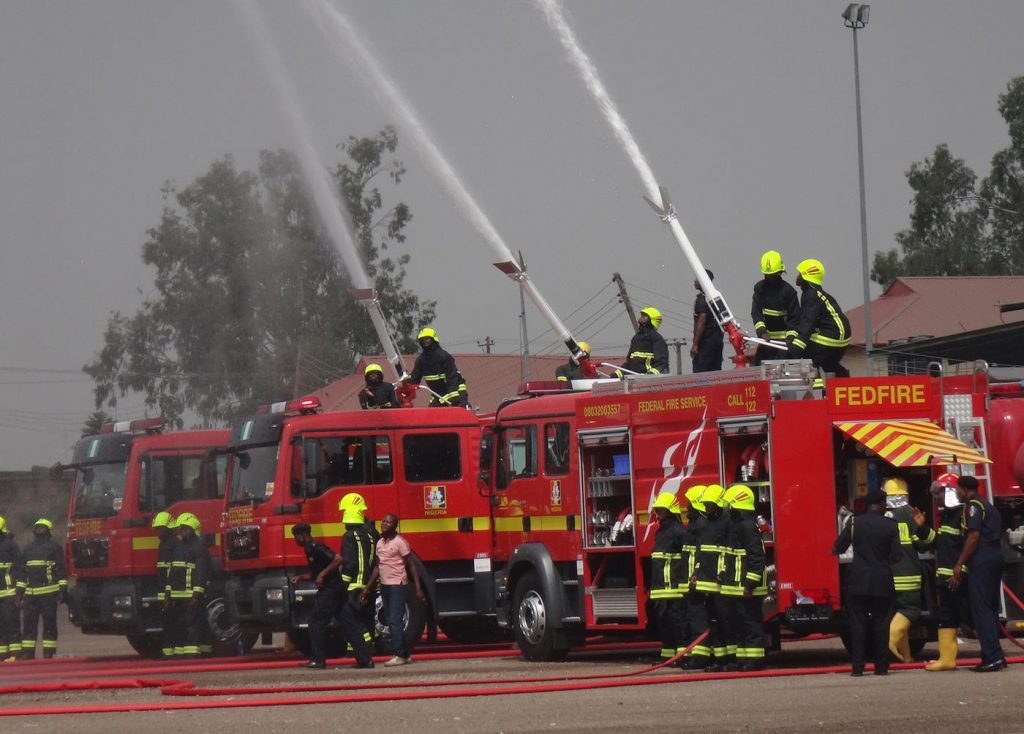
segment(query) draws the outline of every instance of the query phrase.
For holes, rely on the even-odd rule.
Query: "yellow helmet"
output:
[[[659,328],[662,322],[662,316],[659,310],[651,306],[641,309],[641,314],[645,314],[650,318],[652,326],[656,329]]]
[[[359,493],[351,492],[343,496],[339,503],[338,508],[339,510],[346,511],[350,509],[357,509],[363,512],[368,508],[364,498]]]
[[[710,503],[722,507],[725,505],[724,495],[726,490],[720,485],[716,484],[711,484],[706,487],[702,493],[700,498],[701,502],[706,505]]]
[[[586,341],[581,341],[576,343],[580,350],[587,353],[589,356],[590,350],[590,346]]]
[[[705,510],[705,506],[703,502],[701,502],[701,496],[707,485],[702,485],[698,484],[693,486],[686,490],[685,496],[690,506],[702,512]]]
[[[151,527],[156,528],[171,528],[176,526],[173,516],[168,511],[161,511],[156,514],[152,522]]]
[[[420,330],[417,337],[417,341],[418,341],[424,338],[429,337],[437,341],[437,333],[433,328],[425,327]]]
[[[178,516],[176,522],[176,526],[179,527],[185,526],[191,528],[198,535],[201,531],[201,522],[192,512],[185,512]]]
[[[365,509],[353,506],[345,509],[343,515],[342,520],[343,524],[362,524],[365,519]]]
[[[822,285],[825,269],[824,265],[818,260],[814,259],[806,259],[797,264],[797,271],[807,282],[819,285]]]
[[[882,488],[884,492],[887,496],[898,495],[909,495],[909,489],[907,483],[904,479],[897,477],[893,477],[885,481]]]
[[[661,492],[655,500],[652,507],[655,508],[664,508],[675,514],[681,514],[681,510],[677,496],[675,494],[668,492]]]
[[[753,511],[755,508],[754,493],[750,488],[742,484],[734,484],[725,493],[724,497],[726,502],[733,508],[739,510],[746,510]]]
[[[761,257],[760,265],[762,274],[768,275],[785,272],[785,268],[780,252],[773,250],[767,250]]]
[[[6,520],[1,516],[0,517],[0,533],[7,532]]]
[[[43,518],[39,518],[34,524],[35,527],[41,525],[52,531],[53,523],[49,519]]]
[[[365,367],[364,371],[364,375],[367,375],[374,371],[379,372],[383,375],[383,368],[378,364],[374,363],[370,363]]]

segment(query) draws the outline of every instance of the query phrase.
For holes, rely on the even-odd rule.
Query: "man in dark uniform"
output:
[[[292,529],[292,534],[298,546],[304,550],[309,568],[308,572],[293,576],[291,580],[292,584],[297,584],[303,581],[314,581],[317,590],[308,624],[311,653],[310,658],[304,667],[312,669],[326,669],[326,657],[327,633],[331,620],[338,614],[345,595],[340,570],[342,558],[327,546],[311,538],[311,525],[305,523],[298,523]]]
[[[167,635],[173,643],[175,658],[194,658],[210,652],[209,627],[207,622],[205,602],[210,576],[209,550],[201,539],[201,521],[190,511],[179,514],[176,522],[178,538],[174,548],[165,591],[165,606],[169,607],[172,623]]]
[[[773,249],[764,253],[761,258],[761,271],[764,277],[754,285],[751,310],[751,317],[756,336],[762,339],[784,342],[788,339],[796,336],[800,313],[799,297],[795,288],[781,277],[785,270],[781,254]],[[763,359],[783,359],[787,351],[759,345],[752,361],[752,365],[759,365]]]
[[[681,511],[677,497],[669,492],[661,492],[656,498],[652,508],[658,524],[651,555],[650,596],[662,642],[661,657],[668,660],[684,649],[683,639],[685,620],[684,596],[688,586],[688,578],[683,563],[683,549],[686,533],[680,521]]]
[[[556,380],[560,382],[567,382],[571,383],[571,381],[582,377],[579,366],[574,360],[569,359],[568,362],[556,368]],[[588,359],[589,357],[590,347],[587,342],[581,341],[576,344]]]
[[[963,535],[961,524],[963,509],[956,494],[956,486],[960,476],[950,473],[940,475],[931,488],[935,504],[940,508],[940,521],[934,546],[936,565],[936,584],[939,595],[939,603],[937,611],[938,627],[939,659],[924,666],[927,671],[955,670],[958,652],[957,631],[962,624],[971,625],[969,600],[966,587],[961,587],[956,590],[949,588],[949,582],[953,575],[953,568],[963,549]]]
[[[731,627],[728,615],[728,604],[722,600],[719,572],[724,561],[723,554],[728,542],[730,523],[723,510],[725,489],[719,485],[713,484],[707,486],[702,493],[700,500],[705,507],[705,520],[697,546],[697,559],[695,567],[695,576],[691,577],[692,587],[704,597],[707,609],[709,636],[707,640],[714,657],[713,662],[705,667],[706,672],[720,672],[729,662],[729,640],[731,636]]]
[[[723,361],[723,350],[724,340],[723,333],[707,303],[706,297],[698,280],[694,280],[694,287],[698,292],[695,298],[693,312],[694,328],[690,351],[693,373],[721,370]],[[713,271],[705,269],[709,280],[714,280]]]
[[[801,288],[800,315],[796,335],[789,338],[789,356],[810,358],[815,366],[838,377],[849,377],[849,372],[840,362],[850,342],[850,324],[835,298],[823,290],[822,285],[825,269],[820,260],[806,259],[798,263],[796,285]]]
[[[21,659],[31,659],[35,657],[36,638],[40,619],[42,619],[43,634],[42,645],[44,658],[52,658],[56,654],[58,634],[57,621],[57,608],[60,603],[67,604],[67,583],[64,550],[51,539],[52,522],[44,518],[37,520],[33,528],[34,540],[24,549],[21,559],[21,571],[17,582],[16,604],[19,609],[23,609],[23,622]]]
[[[686,490],[685,494],[689,507],[687,514],[687,537],[683,545],[683,552],[689,579],[689,591],[686,598],[684,635],[683,640],[687,645],[708,629],[708,608],[707,594],[697,591],[697,582],[696,571],[699,545],[707,524],[706,507],[700,500],[706,485],[694,485]],[[680,667],[687,669],[702,669],[707,665],[712,654],[712,649],[709,644],[702,643],[693,647],[681,662]]]
[[[399,403],[394,386],[383,379],[384,375],[382,367],[378,364],[370,363],[364,370],[365,388],[359,392],[358,399],[362,409],[386,409],[399,407]]]
[[[174,612],[170,605],[165,604],[168,578],[173,559],[176,542],[176,522],[174,518],[169,512],[162,511],[157,513],[152,522],[152,527],[156,529],[159,542],[157,552],[157,598],[161,603],[161,625],[163,630],[161,651],[162,657],[169,658],[174,657],[175,651],[169,632],[174,626],[173,616]]]
[[[766,555],[762,536],[754,518],[755,500],[753,491],[745,485],[737,484],[728,489],[725,496],[730,508],[732,527],[730,543],[734,556],[734,572],[732,576],[723,578],[722,593],[728,596],[734,610],[734,638],[736,642],[736,658],[741,671],[760,670],[764,664],[765,651],[763,613],[763,600],[767,593],[766,574]]]
[[[444,406],[465,407],[469,402],[464,380],[458,370],[455,361],[450,354],[440,347],[435,330],[426,326],[419,333],[417,338],[422,351],[417,357],[411,375],[402,381],[417,384],[423,382],[434,394],[431,398],[430,407]]]
[[[895,589],[891,566],[903,557],[896,523],[882,514],[886,495],[879,490],[872,490],[866,497],[867,506],[864,512],[851,520],[835,540],[832,553],[839,556],[853,544],[854,554],[847,579],[845,593],[850,625],[852,675],[858,677],[864,675],[866,639],[871,638],[875,657],[875,675],[886,675],[888,671],[888,651],[889,621],[895,597]]]
[[[658,330],[662,322],[662,317],[659,309],[649,306],[642,309],[638,318],[638,328],[636,334],[632,337],[626,362],[622,366],[622,370],[617,371],[617,376],[621,378],[624,370],[639,374],[665,374],[669,372],[668,346]]]
[[[339,620],[344,637],[354,651],[356,660],[354,668],[373,668],[371,637],[362,617],[353,605],[369,578],[375,559],[375,533],[368,532],[365,521],[365,501],[357,495],[359,502],[345,503],[347,496],[341,501],[345,504],[342,521],[346,529],[341,542],[341,563],[340,568],[343,592],[339,613]]]
[[[5,519],[0,516],[0,660],[7,661],[17,660],[22,650],[22,640],[20,616],[16,603],[17,584],[20,559],[20,550],[8,531]]]
[[[970,669],[976,672],[995,672],[1007,666],[1000,643],[999,613],[999,596],[1003,561],[1000,543],[1002,529],[1000,514],[992,504],[978,495],[979,481],[973,476],[961,476],[957,483],[957,496],[964,505],[961,526],[965,534],[964,547],[954,567],[949,585],[954,591],[962,587],[965,565],[967,569],[967,588],[975,629],[981,648],[981,663]]]

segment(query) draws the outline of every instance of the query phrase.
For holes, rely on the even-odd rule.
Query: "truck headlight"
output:
[[[267,601],[282,602],[284,598],[284,593],[283,589],[277,588],[265,589],[264,594]]]
[[[132,595],[118,595],[113,597],[113,606],[120,609],[131,608],[132,604]]]

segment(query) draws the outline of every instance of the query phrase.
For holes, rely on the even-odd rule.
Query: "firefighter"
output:
[[[201,538],[201,522],[193,513],[185,512],[178,516],[176,523],[177,534],[165,588],[165,608],[170,616],[171,624],[169,643],[173,643],[173,654],[179,658],[193,658],[211,651],[205,608],[205,600],[210,576],[209,553]]]
[[[338,616],[344,638],[354,651],[356,660],[354,668],[373,668],[372,651],[372,638],[362,617],[355,608],[360,593],[368,581],[375,558],[376,533],[372,533],[366,528],[365,500],[355,492],[342,498],[343,512],[342,522],[346,529],[341,542],[341,563],[340,567],[343,592]]]
[[[899,533],[894,522],[882,515],[886,496],[880,489],[873,489],[867,494],[865,511],[848,522],[835,540],[832,550],[833,555],[841,555],[853,544],[854,552],[845,590],[845,602],[850,623],[852,677],[863,676],[866,649],[870,639],[875,658],[874,675],[887,675],[888,667],[887,642],[890,616],[895,595],[892,566],[903,557]]]
[[[411,375],[403,379],[403,383],[408,382],[415,384],[425,383],[426,387],[433,392],[430,403],[431,407],[445,406],[460,407],[468,407],[468,396],[464,380],[459,372],[452,356],[439,345],[436,331],[429,327],[420,330],[417,338],[422,351],[417,357]]]
[[[703,595],[707,611],[709,635],[708,640],[714,660],[704,668],[708,672],[717,672],[725,669],[729,662],[729,640],[731,636],[727,606],[722,600],[720,592],[724,559],[723,550],[728,542],[729,526],[728,517],[723,511],[725,489],[719,485],[713,484],[707,486],[701,494],[700,501],[704,506],[705,519],[697,545],[697,556],[694,575],[691,579],[694,589]]]
[[[342,562],[342,557],[324,544],[312,539],[310,525],[306,523],[298,523],[292,529],[292,535],[297,545],[304,550],[308,565],[308,572],[294,575],[290,580],[293,585],[305,581],[314,581],[317,590],[308,624],[308,628],[311,652],[309,661],[302,667],[312,669],[326,669],[327,632],[332,619],[339,614],[341,604],[344,600],[344,588],[339,570]]]
[[[695,485],[686,490],[685,495],[688,502],[687,521],[683,549],[684,561],[689,581],[688,592],[686,596],[683,642],[687,646],[708,628],[707,594],[696,589],[696,571],[699,543],[707,523],[705,505],[699,500],[707,486]],[[677,665],[685,669],[703,669],[709,662],[713,650],[709,645],[703,643],[695,646]]]
[[[950,586],[954,591],[962,587],[967,569],[967,589],[974,626],[981,649],[981,663],[970,669],[975,672],[994,672],[1008,667],[1000,645],[999,612],[999,598],[1003,560],[1001,550],[1001,518],[997,508],[978,495],[979,482],[974,476],[961,476],[957,482],[957,495],[963,506],[961,528],[964,533],[964,546],[954,566]]]
[[[162,511],[157,513],[152,522],[151,526],[156,529],[159,542],[157,557],[157,598],[161,603],[161,617],[163,634],[161,653],[164,658],[172,658],[176,651],[167,632],[174,627],[173,611],[167,602],[166,591],[168,579],[177,541],[176,534],[177,525],[174,517],[168,512]]]
[[[616,371],[616,375],[620,378],[629,373],[658,375],[668,373],[669,367],[668,346],[658,330],[662,322],[661,311],[651,306],[642,309],[638,318],[638,328],[630,343],[628,356],[621,369]]]
[[[762,536],[755,519],[755,501],[753,491],[744,484],[735,484],[726,492],[726,499],[729,504],[732,527],[730,542],[735,558],[734,576],[723,579],[722,595],[728,595],[734,605],[734,635],[736,642],[736,657],[741,671],[760,670],[764,664],[765,650],[763,616],[763,602],[767,592],[766,555]]]
[[[902,662],[909,662],[913,659],[910,652],[909,635],[910,627],[921,617],[922,564],[917,553],[928,549],[935,540],[935,531],[926,525],[923,513],[909,504],[907,483],[902,478],[894,477],[885,481],[883,488],[886,498],[887,516],[896,522],[903,556],[892,570],[896,594],[895,613],[890,624],[889,650]]]
[[[789,356],[810,358],[815,366],[838,377],[849,377],[849,372],[840,362],[850,342],[850,323],[834,297],[823,290],[822,285],[825,269],[823,264],[815,259],[806,259],[798,263],[796,285],[801,288],[800,316],[795,335],[788,338]]]
[[[936,479],[931,488],[936,505],[942,507],[940,511],[940,522],[934,546],[936,561],[936,579],[939,596],[939,603],[937,612],[938,626],[939,659],[925,666],[925,670],[931,671],[954,670],[958,653],[957,632],[961,624],[971,624],[969,601],[966,588],[950,589],[949,582],[953,575],[954,566],[963,549],[963,533],[961,528],[962,506],[955,490],[960,476],[947,472]]]
[[[39,622],[41,617],[43,630],[42,645],[44,658],[52,658],[56,654],[58,634],[57,621],[57,604],[67,604],[67,581],[63,549],[52,540],[52,521],[41,517],[33,526],[33,541],[28,544],[22,553],[21,562],[22,571],[17,582],[16,604],[23,612],[22,644],[21,659],[34,659]]]
[[[800,312],[799,297],[795,288],[783,279],[782,275],[786,270],[780,253],[774,250],[768,250],[761,257],[760,267],[764,277],[754,285],[751,310],[751,317],[757,338],[783,342],[797,336]],[[786,351],[759,345],[751,364],[757,365],[766,359],[780,359],[786,357]]]
[[[661,492],[654,501],[652,508],[658,525],[651,554],[650,596],[662,642],[661,657],[669,660],[685,648],[683,641],[685,622],[684,596],[688,586],[688,579],[684,565],[683,549],[686,533],[680,520],[681,510],[677,497],[671,492]]]
[[[555,372],[556,380],[560,382],[569,382],[582,377],[578,364],[571,358],[567,363],[558,367]],[[589,358],[590,352],[590,345],[586,342],[582,341],[577,343],[578,348],[583,352],[585,357]]]
[[[20,562],[20,550],[8,531],[5,519],[0,515],[0,660],[9,661],[17,661],[22,649],[22,639],[19,610],[16,604],[17,584]]]
[[[383,368],[378,364],[372,363],[367,365],[364,371],[365,388],[358,395],[359,402],[362,409],[386,409],[399,407],[399,403],[393,384],[384,380]]]
[[[695,298],[693,310],[694,329],[690,352],[693,373],[722,370],[723,354],[724,339],[722,330],[709,306],[705,295],[699,281],[695,279],[694,286],[698,292]],[[713,271],[705,269],[709,280],[714,280]]]

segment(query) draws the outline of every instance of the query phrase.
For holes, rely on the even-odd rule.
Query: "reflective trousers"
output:
[[[372,638],[363,619],[363,612],[357,609],[350,601],[358,598],[359,588],[342,593],[338,617],[344,639],[353,649],[357,662],[364,663],[372,659],[373,651]]]
[[[14,596],[0,598],[0,660],[5,659],[10,656],[19,656],[22,649],[22,635],[20,613],[16,606]]]
[[[57,618],[58,592],[48,594],[28,596],[24,596],[22,635],[22,659],[34,659],[40,618],[42,621],[42,646],[44,657],[53,657],[56,652],[58,636]]]
[[[165,630],[165,647],[172,647],[174,657],[195,657],[201,654],[208,654],[212,652],[209,629],[205,611],[205,604],[191,599],[173,599],[170,605],[169,628]]]
[[[684,642],[684,630],[686,622],[686,600],[682,597],[675,598],[665,598],[653,600],[654,611],[660,637],[662,642],[661,657],[665,659],[673,657],[686,646]]]
[[[736,657],[739,662],[760,662],[765,656],[764,628],[763,619],[763,596],[741,596],[732,598],[735,611],[735,623]]]
[[[973,626],[967,584],[964,584],[954,592],[947,586],[948,577],[940,577],[937,582],[939,586],[939,601],[937,611],[938,627],[943,628],[957,628],[963,625]]]
[[[711,630],[711,619],[709,614],[710,598],[715,595],[692,591],[686,596],[685,621],[685,637],[687,644],[706,630]],[[686,657],[693,659],[695,663],[706,663],[712,655],[712,634],[700,644],[695,646]]]

